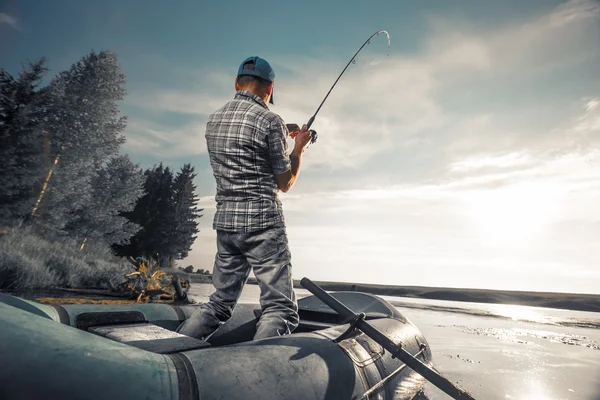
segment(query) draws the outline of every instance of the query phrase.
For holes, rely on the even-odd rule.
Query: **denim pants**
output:
[[[256,232],[248,233],[217,231],[217,250],[213,272],[213,284],[216,290],[210,297],[209,302],[198,306],[198,310],[188,319],[178,327],[177,332],[189,336],[206,340],[224,323],[230,318],[251,270],[253,271],[261,291],[260,300],[262,314],[257,324],[255,340],[268,337],[290,334],[298,325],[299,320],[297,302],[293,287],[291,259],[286,232],[284,225],[278,225]]]

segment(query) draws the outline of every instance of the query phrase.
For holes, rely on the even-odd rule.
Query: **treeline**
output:
[[[187,257],[198,231],[198,219],[202,210],[197,208],[198,199],[193,181],[196,175],[193,167],[189,164],[184,165],[175,177],[170,169],[161,164],[155,168],[145,171],[144,191],[133,209],[123,212],[123,217],[142,228],[133,236],[127,244],[113,244],[113,248],[118,255],[127,256],[143,255],[157,259],[161,266],[173,267],[173,260],[180,260]]]
[[[126,117],[120,115],[118,103],[126,95],[125,80],[114,53],[103,51],[98,53],[92,52],[44,84],[48,71],[45,58],[27,65],[15,76],[0,68],[0,226],[31,225],[40,235],[54,240],[62,238],[76,239],[82,248],[91,242],[109,247],[118,255],[159,259],[163,266],[186,257],[198,231],[197,219],[201,216],[193,181],[196,175],[192,166],[187,163],[178,173],[161,164],[144,171],[125,154],[119,153],[125,140]]]
[[[212,273],[208,270],[200,269],[196,269],[196,271],[194,271],[194,266],[190,265],[184,268],[180,267],[179,266],[179,270],[189,274],[196,274],[206,276],[212,276]]]

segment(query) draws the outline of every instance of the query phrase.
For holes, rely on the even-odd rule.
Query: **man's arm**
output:
[[[286,193],[292,188],[298,177],[300,170],[301,161],[303,153],[311,138],[311,134],[306,125],[304,125],[302,129],[297,134],[293,135],[295,141],[295,145],[290,155],[290,160],[291,168],[283,174],[275,174],[278,188],[283,192]]]

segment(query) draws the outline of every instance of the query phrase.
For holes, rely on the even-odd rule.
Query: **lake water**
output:
[[[600,400],[600,313],[583,312],[533,307],[447,301],[381,296],[392,303],[423,332],[433,352],[434,367],[449,379],[470,392],[476,399],[543,400]],[[214,290],[211,284],[193,284],[189,294],[192,301],[205,302]],[[240,299],[242,303],[258,303],[259,289],[257,285],[246,285]],[[421,399],[449,399],[447,395],[428,383]],[[310,295],[305,289],[295,289],[298,299]]]

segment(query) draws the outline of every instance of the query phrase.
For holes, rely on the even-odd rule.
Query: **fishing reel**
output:
[[[308,145],[314,144],[316,141],[318,136],[316,130],[309,129],[314,121],[316,114],[312,116],[307,123],[307,128],[308,128],[311,135],[311,140]]]

